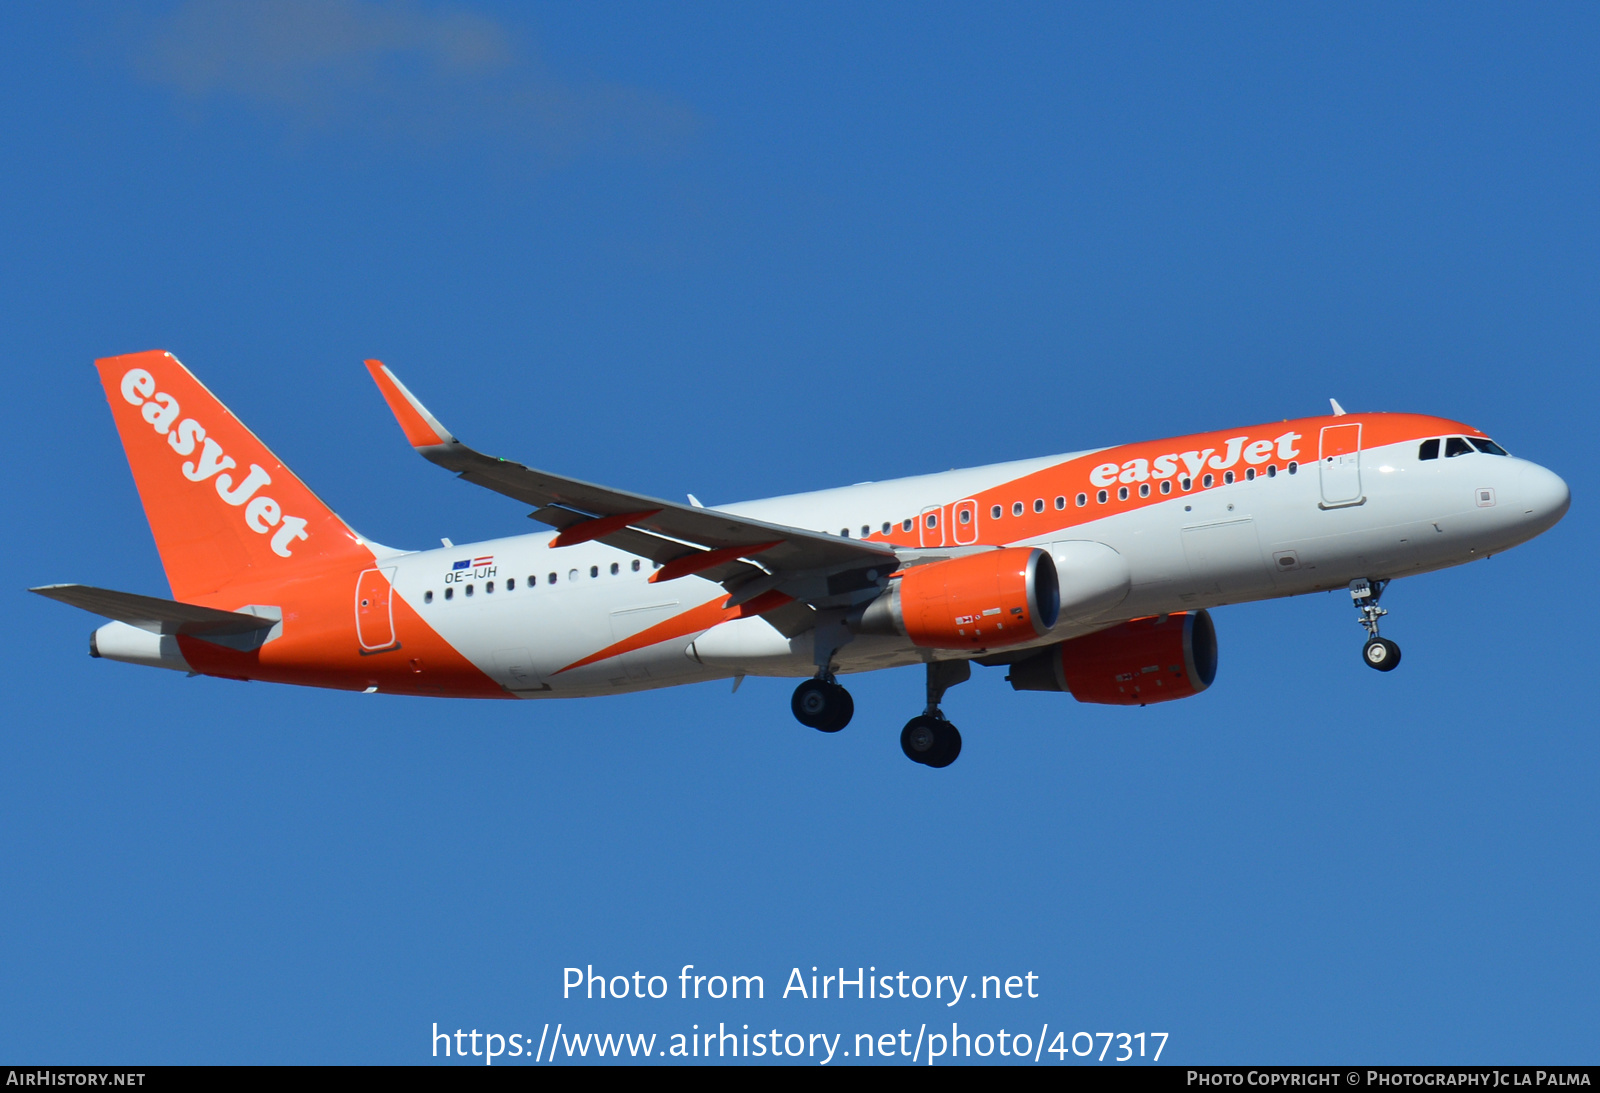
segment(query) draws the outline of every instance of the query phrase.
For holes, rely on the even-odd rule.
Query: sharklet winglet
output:
[[[405,435],[414,448],[423,449],[459,443],[457,439],[450,433],[381,361],[368,359],[365,364]]]

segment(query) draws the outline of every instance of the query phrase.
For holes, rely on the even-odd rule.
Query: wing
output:
[[[428,460],[457,473],[459,477],[533,506],[531,517],[558,529],[554,548],[595,540],[661,564],[650,580],[659,582],[693,574],[724,584],[733,593],[728,606],[743,604],[771,590],[816,607],[839,605],[883,584],[900,563],[893,548],[885,544],[844,538],[664,500],[561,476],[478,452],[458,441],[380,361],[370,360],[365,363],[411,445]]]
[[[30,588],[30,592],[158,634],[169,635],[178,634],[208,638],[247,634],[278,626],[279,620],[246,613],[232,612],[169,600],[75,584],[63,584]]]

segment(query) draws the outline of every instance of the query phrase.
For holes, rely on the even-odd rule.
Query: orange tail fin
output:
[[[169,352],[153,351],[97,360],[97,366],[174,598],[195,603],[222,589],[303,576],[337,562],[371,563],[372,551]]]

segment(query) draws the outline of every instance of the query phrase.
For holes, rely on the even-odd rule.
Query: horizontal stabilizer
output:
[[[269,629],[278,624],[279,620],[245,613],[232,612],[164,599],[76,584],[59,584],[28,589],[37,594],[156,634],[213,637],[246,634]]]

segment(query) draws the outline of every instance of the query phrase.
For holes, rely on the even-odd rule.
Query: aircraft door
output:
[[[1324,426],[1321,431],[1319,449],[1319,468],[1323,507],[1333,507],[1358,503],[1363,499],[1360,468],[1361,423]]]
[[[967,499],[957,503],[952,509],[952,532],[955,542],[959,545],[970,545],[978,541],[978,507],[975,500]]]
[[[378,569],[366,569],[359,575],[355,599],[356,622],[359,642],[363,653],[384,651],[398,646],[394,630],[392,606],[392,580],[397,568]]]
[[[919,545],[925,548],[945,546],[945,535],[942,517],[942,508],[937,505],[923,509],[918,519]]]

